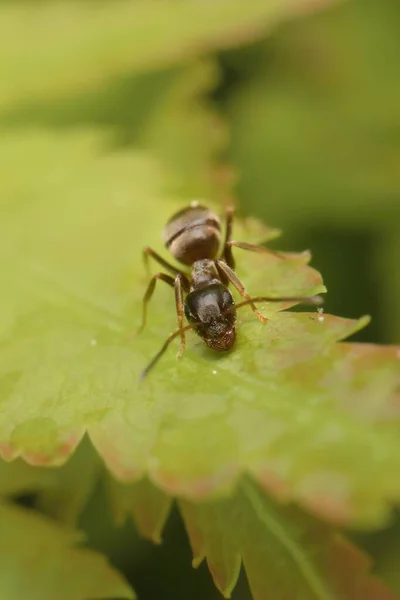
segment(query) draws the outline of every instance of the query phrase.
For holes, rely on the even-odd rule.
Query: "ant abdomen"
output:
[[[221,226],[219,217],[213,211],[206,207],[194,203],[175,214],[169,221],[164,229],[164,242],[167,248],[176,259],[183,264],[190,266],[199,259],[215,259],[219,251],[221,235]]]

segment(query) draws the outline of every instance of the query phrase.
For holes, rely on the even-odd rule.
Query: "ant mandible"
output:
[[[307,297],[271,297],[263,296],[251,298],[234,271],[235,263],[232,252],[233,247],[255,252],[268,252],[282,258],[284,257],[262,246],[236,241],[231,239],[234,210],[231,206],[225,210],[225,237],[221,253],[219,253],[221,238],[221,221],[213,211],[194,200],[190,205],[173,215],[164,228],[164,242],[166,247],[177,261],[186,266],[186,273],[170,264],[149,247],[144,248],[143,254],[147,267],[150,256],[174,276],[159,272],[153,276],[144,295],[142,321],[139,332],[145,327],[147,315],[147,306],[153,294],[157,280],[163,281],[174,288],[178,329],[168,337],[162,347],[142,373],[141,380],[146,376],[174,339],[180,335],[181,340],[178,357],[182,356],[186,345],[185,334],[189,329],[193,329],[212,350],[222,351],[230,350],[234,344],[236,336],[236,310],[248,304],[262,324],[268,319],[255,307],[255,302],[267,301],[271,302],[292,301],[308,303],[318,305],[322,303],[321,296]],[[232,295],[228,288],[229,283],[233,285],[245,300],[235,305]],[[190,325],[183,326],[184,314]]]

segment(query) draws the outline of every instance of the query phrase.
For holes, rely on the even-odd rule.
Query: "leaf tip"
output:
[[[193,556],[192,563],[193,568],[197,569],[205,559],[205,555],[203,553],[202,555]]]
[[[231,598],[233,592],[237,584],[239,577],[242,564],[242,557],[240,551],[235,553],[234,565],[233,569],[228,578],[227,578],[225,573],[219,571],[217,572],[209,563],[209,568],[213,578],[215,584],[222,595],[227,599]]]
[[[360,317],[359,322],[360,328],[363,328],[367,326],[371,321],[371,316],[369,315],[362,315],[364,316]]]

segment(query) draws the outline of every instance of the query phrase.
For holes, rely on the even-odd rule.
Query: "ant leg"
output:
[[[152,277],[150,281],[147,289],[144,296],[143,301],[142,323],[138,330],[138,334],[143,330],[146,324],[147,318],[147,306],[153,294],[157,280],[161,280],[163,281],[172,287],[174,287],[174,279],[170,276],[163,273],[158,273]]]
[[[282,259],[285,257],[278,252],[270,249],[264,246],[260,245],[251,244],[246,242],[241,242],[233,240],[230,240],[225,243],[229,248],[236,247],[245,250],[260,253],[267,253],[275,256]]]
[[[250,304],[254,302],[287,302],[300,303],[312,305],[317,306],[321,306],[323,303],[323,299],[320,295],[316,295],[311,297],[297,296],[277,297],[261,296],[253,297],[234,305],[230,308],[224,312],[230,312],[235,311],[242,307]],[[322,314],[323,310],[322,308],[318,308],[318,313]]]
[[[231,239],[232,231],[232,227],[235,209],[231,206],[226,209],[226,219],[225,238],[222,255],[222,258],[231,269],[235,269],[235,263],[230,243]]]
[[[250,306],[257,316],[261,323],[265,323],[268,319],[257,309],[250,296],[234,272],[225,262],[221,260],[217,260],[216,262],[218,270],[231,282],[243,298],[247,300]]]
[[[149,267],[148,265],[149,257],[153,258],[156,261],[163,267],[174,275],[180,274],[184,275],[179,269],[170,264],[154,251],[149,247],[145,247],[143,250],[143,257],[145,265],[147,272],[149,272]]]
[[[222,254],[222,258],[231,269],[235,269],[235,262],[232,251],[232,247],[236,247],[245,250],[260,253],[266,253],[271,254],[279,258],[285,258],[280,253],[272,250],[264,246],[233,240],[231,240],[233,220],[235,209],[229,206],[226,210],[226,229],[224,245]]]
[[[170,334],[166,340],[161,348],[142,372],[140,376],[139,381],[143,381],[143,380],[165,352],[169,345],[177,336],[182,334],[182,331],[178,329],[174,332]],[[183,328],[183,333],[193,328],[193,325],[188,325]]]
[[[186,343],[185,333],[183,329],[184,307],[183,300],[182,287],[185,287],[185,290],[188,291],[188,287],[186,286],[181,274],[178,274],[175,278],[174,282],[175,298],[177,316],[178,324],[178,328],[180,331],[181,342],[179,351],[177,357],[181,358],[183,354],[185,349]]]

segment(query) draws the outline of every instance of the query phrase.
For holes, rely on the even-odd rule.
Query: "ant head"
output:
[[[213,283],[197,290],[190,292],[187,296],[185,302],[185,314],[188,321],[208,346],[214,350],[222,351],[231,349],[235,341],[236,336],[235,327],[236,315],[235,310],[230,310],[234,305],[234,300],[229,290],[221,283]]]

